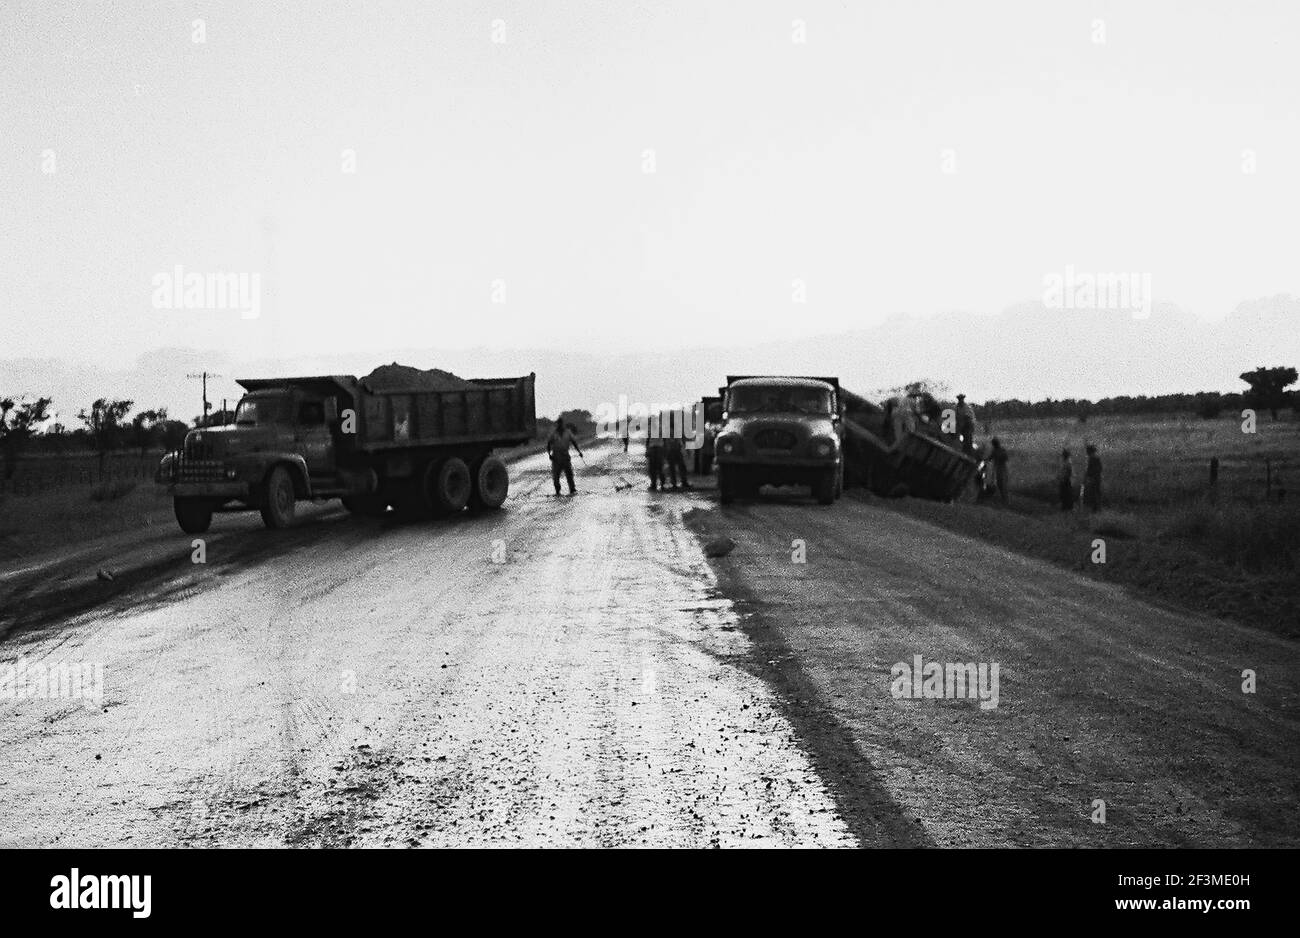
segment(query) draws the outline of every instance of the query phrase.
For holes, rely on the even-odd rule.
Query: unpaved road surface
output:
[[[256,516],[219,516],[207,539],[207,563],[191,563],[191,538],[172,528],[80,548],[68,558],[0,570],[0,663],[102,662],[103,699],[0,698],[0,846],[234,846],[649,845],[653,846],[1212,845],[1298,844],[1296,643],[1141,602],[1128,594],[936,529],[854,495],[829,508],[785,494],[721,510],[709,493],[647,493],[637,459],[614,447],[592,448],[575,498],[554,498],[542,456],[514,466],[511,498],[502,512],[413,526],[350,518],[337,509],[312,509],[293,531],[263,532]],[[982,709],[977,700],[896,699],[890,692],[892,664],[925,661],[999,663],[999,705]],[[735,539],[729,555],[709,560],[700,545],[715,534]],[[1242,694],[1242,670],[1258,672],[1257,693]],[[1106,824],[1094,823],[1097,798],[1107,802]]]

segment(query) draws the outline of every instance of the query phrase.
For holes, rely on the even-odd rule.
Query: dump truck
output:
[[[958,497],[978,470],[981,462],[945,440],[928,426],[921,425],[893,440],[884,409],[852,392],[842,389],[841,394],[845,409],[843,420],[846,471],[849,484],[857,484],[886,497],[912,496],[948,501]]]
[[[738,496],[755,496],[762,485],[809,485],[819,504],[831,504],[840,496],[843,487],[842,428],[838,378],[826,377],[766,376],[728,376],[723,395],[723,423],[714,442],[720,500],[725,505]]]
[[[216,512],[258,510],[268,528],[284,528],[293,522],[296,502],[340,498],[349,512],[376,517],[391,509],[408,518],[449,515],[466,508],[497,509],[508,498],[508,467],[492,450],[528,442],[536,437],[535,374],[499,379],[455,379],[452,388],[417,383],[377,386],[372,381],[344,375],[239,380],[246,393],[239,401],[232,426],[196,428],[187,434],[182,449],[164,456],[155,476],[173,498],[176,520],[185,533],[206,532]]]

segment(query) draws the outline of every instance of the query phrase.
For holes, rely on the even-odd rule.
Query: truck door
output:
[[[309,475],[331,474],[335,471],[331,436],[326,421],[324,401],[319,399],[300,399],[297,403],[297,411],[295,425],[295,441],[307,464]]]

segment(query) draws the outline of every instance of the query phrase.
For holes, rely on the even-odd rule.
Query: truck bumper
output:
[[[194,497],[232,499],[248,499],[251,495],[251,487],[247,482],[233,481],[227,482],[212,482],[208,483],[198,482],[175,483],[166,485],[167,493],[173,497],[186,498]]]
[[[752,469],[756,471],[785,469],[808,470],[812,471],[837,468],[838,464],[835,460],[820,459],[808,457],[740,457],[718,453],[715,457],[715,463],[721,466]]]

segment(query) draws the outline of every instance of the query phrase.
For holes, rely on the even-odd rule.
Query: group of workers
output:
[[[673,491],[690,489],[684,451],[684,441],[680,436],[647,436],[646,452],[651,491],[668,490],[670,484]],[[561,476],[567,481],[569,496],[577,494],[570,454],[571,449],[586,461],[577,440],[577,432],[574,424],[557,421],[546,442],[546,449],[551,462],[552,478],[556,496],[562,495]],[[624,452],[628,449],[630,439],[624,436]]]
[[[982,501],[996,497],[1004,505],[1009,499],[1008,452],[998,437],[993,437],[987,450],[975,443],[976,423],[975,409],[966,401],[966,394],[958,394],[956,399],[954,435],[962,452],[980,461],[981,469],[977,476],[977,499]],[[1095,445],[1089,442],[1086,446],[1087,459],[1082,486],[1076,489],[1070,451],[1063,449],[1057,475],[1058,496],[1061,511],[1073,510],[1078,498],[1091,512],[1102,510],[1101,485],[1102,464]],[[897,395],[885,404],[885,432],[888,442],[892,443],[903,438],[907,432],[917,430],[920,421],[942,426],[943,408],[931,394],[922,393],[911,395]]]

